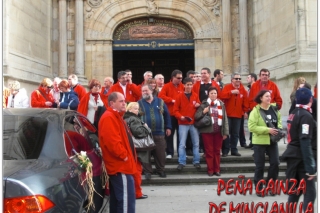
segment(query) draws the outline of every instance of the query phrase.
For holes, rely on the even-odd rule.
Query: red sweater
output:
[[[280,110],[282,106],[282,99],[278,88],[276,84],[273,82],[269,80],[266,87],[270,92],[271,94],[271,103],[276,103],[279,109]],[[261,87],[261,80],[258,80],[251,86],[249,96],[249,108],[252,110],[257,104],[254,100],[254,99],[258,93],[262,88]]]
[[[171,101],[174,100],[176,101],[178,95],[182,93],[184,93],[184,87],[182,83],[180,83],[176,88],[172,82],[168,82],[170,83],[165,84],[161,90],[158,96],[159,98],[163,99],[163,100],[167,106],[170,114],[171,116],[175,116],[174,111],[174,103]]]
[[[81,100],[81,98],[85,96],[87,92],[86,88],[79,84],[76,84],[73,88],[74,92],[77,93],[79,100],[80,102]]]
[[[120,113],[108,107],[106,112],[102,116],[100,120],[98,129],[106,131],[99,131],[99,141],[103,156],[103,158],[107,171],[108,175],[113,175],[117,173],[132,174],[136,173],[136,164],[134,156],[128,138],[126,130],[125,124]],[[127,161],[123,160],[128,157]],[[133,148],[133,149],[135,153],[135,149]]]
[[[197,81],[193,86],[193,91],[199,96],[201,81]],[[211,80],[211,82],[212,86],[217,88],[218,92],[218,98],[220,98],[220,94],[221,90],[220,92],[220,87],[218,83],[213,80]]]
[[[120,87],[120,82],[118,82],[112,86],[108,92],[107,96],[108,96],[113,92],[119,92],[125,96],[125,101],[128,102],[134,102],[136,101],[136,97],[141,97],[142,93],[141,94],[141,89],[139,90],[138,86],[137,86],[134,84],[127,84],[126,87],[126,93],[125,95],[121,86]]]
[[[194,124],[194,116],[196,112],[197,108],[194,105],[197,103],[201,104],[197,94],[195,92],[191,92],[190,101],[185,94],[186,93],[182,93],[178,95],[176,101],[174,105],[174,114],[178,121],[178,124],[181,125],[190,125]],[[187,116],[193,119],[190,122],[189,121],[185,120],[183,122],[180,118],[183,116]]]
[[[50,92],[47,94],[45,89],[40,86],[39,87],[38,89],[33,91],[31,95],[31,106],[35,108],[52,108],[45,105],[45,102],[49,101],[53,103],[54,103],[54,99],[51,92]],[[38,91],[40,90],[42,93],[42,94]]]
[[[247,92],[243,85],[241,84],[240,83],[239,94],[236,95],[231,93],[231,90],[237,89],[231,83],[226,85],[225,86],[222,91],[220,97],[223,101],[225,105],[228,118],[229,117],[240,118],[242,117],[244,113],[248,111],[248,97]]]

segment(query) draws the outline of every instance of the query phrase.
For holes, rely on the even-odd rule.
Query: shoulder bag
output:
[[[135,147],[137,151],[147,151],[155,149],[156,145],[154,142],[152,134],[150,132],[147,137],[143,138],[137,138],[132,135],[132,139]]]
[[[194,125],[197,128],[202,128],[208,126],[210,126],[212,123],[211,114],[210,116],[209,112],[205,114],[204,113],[203,118],[202,116],[199,120],[195,120]]]
[[[260,108],[260,114],[266,123],[268,127],[277,129],[278,133],[279,134],[273,135],[269,134],[270,136],[270,140],[271,144],[279,142],[284,136],[285,138],[285,134],[283,130],[279,128],[277,128],[272,124],[271,119],[268,119],[265,112]],[[276,111],[272,108],[276,114],[277,115]],[[282,121],[277,121],[280,122]],[[272,107],[271,105],[270,107]]]

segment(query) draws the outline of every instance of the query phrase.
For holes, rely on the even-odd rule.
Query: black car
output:
[[[96,128],[90,122],[87,118],[75,111],[54,109],[28,108],[30,109],[3,109],[3,184],[4,212],[83,212],[87,210],[88,197],[85,188],[85,183],[81,184],[83,179],[81,170],[75,160],[77,152],[85,151],[99,157],[92,164],[101,166],[101,157],[99,154],[99,146]],[[100,172],[96,178],[100,180]],[[101,194],[103,198],[102,190]]]

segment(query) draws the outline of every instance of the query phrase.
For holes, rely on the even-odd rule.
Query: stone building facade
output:
[[[139,54],[152,49],[145,62],[152,53],[155,57],[164,49],[163,60],[151,60],[150,65],[155,66],[162,63],[167,65],[168,70],[175,66],[179,67],[179,59],[175,59],[175,55],[188,54],[188,58],[183,63],[181,70],[185,73],[187,68],[200,71],[202,67],[208,67],[212,70],[222,68],[228,76],[224,78],[224,83],[230,83],[230,73],[239,72],[245,76],[250,72],[258,73],[261,68],[268,68],[271,72],[271,79],[278,84],[284,101],[283,114],[287,114],[289,103],[289,96],[291,92],[294,79],[300,76],[306,77],[307,81],[314,85],[316,81],[317,53],[317,0],[311,0],[185,0],[24,0],[3,0],[3,74],[4,84],[13,79],[19,80],[30,93],[44,77],[53,78],[57,76],[65,78],[72,73],[77,74],[83,84],[87,84],[88,80],[96,78],[102,81],[105,76],[115,76],[116,68],[121,68],[121,62],[116,66],[117,61],[125,60],[125,67],[133,70],[135,75],[140,75],[142,80],[143,69],[147,69]],[[126,60],[120,57],[128,57],[129,52],[137,54],[139,59],[131,60]],[[141,64],[136,72],[130,65]]]

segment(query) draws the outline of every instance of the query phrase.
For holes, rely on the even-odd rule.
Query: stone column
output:
[[[230,4],[230,0],[222,0],[222,4],[223,22],[223,32],[222,36],[223,56],[223,69],[225,72],[226,73],[232,73],[232,65],[233,61],[232,50],[231,23],[231,15]]]
[[[66,0],[59,0],[59,77],[64,78],[66,78],[68,73],[67,72],[67,7]]]
[[[83,5],[83,0],[75,0],[75,73],[78,77],[80,82],[80,78],[84,78],[84,32]]]
[[[247,0],[239,0],[239,11],[240,31],[240,73],[243,74],[248,74],[249,72],[249,52],[248,35],[248,31],[247,12]]]

